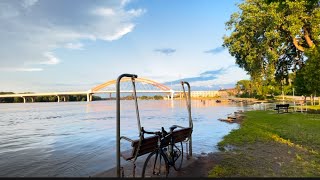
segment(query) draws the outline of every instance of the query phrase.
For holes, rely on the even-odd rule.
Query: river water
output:
[[[49,103],[5,104],[0,104],[0,176],[12,177],[13,176],[35,177],[58,176],[68,177],[81,176],[88,177],[116,166],[116,144],[115,140],[116,134],[116,118],[115,101],[95,101],[93,102],[71,102]],[[227,115],[238,110],[245,110],[246,107],[241,104],[229,104],[217,103],[212,100],[201,101],[197,100],[192,100],[192,116],[194,125],[193,136],[193,153],[197,154],[206,153],[217,151],[217,143],[233,129],[238,128],[238,124],[227,124],[216,119],[220,118],[226,118]],[[184,100],[161,100],[157,101],[147,100],[139,102],[141,125],[147,130],[158,130],[162,126],[168,129],[171,125],[175,124],[183,126],[188,126],[188,113]],[[138,139],[138,130],[134,105],[134,101],[124,100],[121,103],[121,135],[134,139]],[[124,151],[127,146],[123,145]]]

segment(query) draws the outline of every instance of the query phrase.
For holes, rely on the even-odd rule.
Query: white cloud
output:
[[[98,8],[94,10],[93,13],[94,14],[101,16],[111,16],[115,15],[115,11],[113,9],[109,8]]]
[[[54,65],[59,63],[60,61],[59,59],[54,56],[52,52],[47,52],[45,53],[44,54],[44,55],[47,59],[48,60],[40,63],[41,64]]]
[[[79,49],[83,49],[83,44],[79,42],[82,40],[95,40],[99,39],[107,41],[114,41],[133,31],[135,25],[133,21],[136,17],[141,16],[145,11],[142,9],[134,9],[126,10],[125,7],[130,1],[126,0],[90,1],[69,1],[59,0],[49,1],[27,0],[0,0],[0,37],[1,41],[0,48],[0,62],[2,67],[0,70],[6,68],[30,68],[29,65],[55,65],[62,61],[52,53],[58,48]]]
[[[112,34],[101,37],[101,39],[108,41],[111,41],[116,40],[120,38],[126,34],[132,31],[134,27],[134,24],[129,24],[124,27],[121,27],[114,32],[116,33],[112,33]]]
[[[17,68],[16,71],[21,71],[30,72],[39,71],[43,71],[43,69],[41,68]]]
[[[33,6],[34,4],[38,2],[38,0],[23,0],[22,2],[22,6],[26,8]]]
[[[147,11],[144,9],[132,9],[128,11],[127,10],[128,14],[132,14],[130,15],[137,17],[145,13]]]
[[[77,42],[78,43],[67,43],[65,46],[65,48],[69,49],[78,50],[83,50],[83,46],[85,46],[81,43]]]
[[[43,69],[41,68],[0,68],[0,71],[11,72],[30,72],[43,71]]]
[[[130,2],[132,1],[130,0],[121,0],[121,5],[122,7],[126,5]]]

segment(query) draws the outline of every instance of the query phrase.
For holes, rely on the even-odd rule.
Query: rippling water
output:
[[[115,101],[96,101],[94,102],[29,103],[23,104],[0,104],[0,176],[90,176],[111,168],[116,165],[115,152],[116,145],[115,138],[116,130]],[[203,102],[194,100],[192,103],[192,116],[194,125],[193,138],[193,152],[197,154],[216,151],[216,145],[221,139],[233,129],[239,126],[236,124],[229,124],[216,120],[219,118],[225,118],[227,114],[231,113],[237,110],[243,110],[245,107],[235,104],[218,104],[213,101],[207,101]],[[188,114],[184,101],[177,100],[173,101],[144,101],[140,100],[139,104],[141,124],[147,130],[156,130],[162,126],[167,129],[174,124],[188,126]],[[121,102],[121,134],[134,139],[138,138],[138,131],[134,106],[134,101],[124,101]]]

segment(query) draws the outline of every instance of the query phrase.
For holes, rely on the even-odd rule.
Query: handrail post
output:
[[[187,105],[189,117],[189,127],[193,128],[193,126],[191,114],[191,92],[190,85],[189,83],[185,81],[181,81],[182,87],[183,85],[183,91],[184,89],[184,84],[187,84],[188,90],[188,97],[186,97],[187,99]],[[190,139],[189,144],[189,154],[192,158],[192,133],[189,138]]]
[[[117,78],[116,91],[116,172],[118,179],[120,176],[120,140],[120,82],[123,77],[127,77],[136,78],[139,76],[132,74],[122,74]]]

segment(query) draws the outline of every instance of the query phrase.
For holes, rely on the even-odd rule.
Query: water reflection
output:
[[[39,103],[17,104],[0,104],[0,176],[90,176],[115,166],[115,129],[116,125],[115,116],[115,101],[95,101],[93,102]],[[245,107],[238,104],[217,103],[213,100],[207,100],[204,102],[200,101],[192,101],[192,117],[194,122],[193,141],[193,152],[197,154],[216,151],[216,145],[224,135],[228,134],[232,129],[237,128],[237,124],[229,124],[218,121],[217,118],[223,118],[228,114]],[[185,100],[165,100],[161,101],[153,100],[140,100],[139,105],[142,126],[149,130],[158,130],[162,126],[168,129],[171,125],[176,124],[184,126],[188,126],[188,115]],[[138,130],[134,105],[134,101],[121,101],[121,135],[134,139],[138,138]]]

